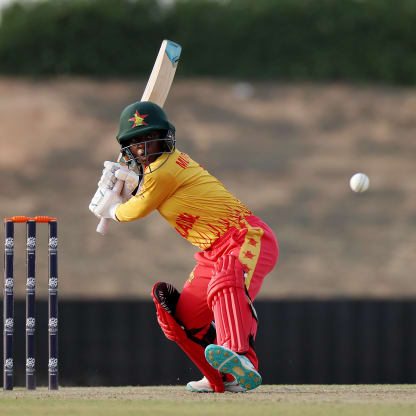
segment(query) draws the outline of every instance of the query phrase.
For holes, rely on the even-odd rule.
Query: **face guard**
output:
[[[130,139],[126,145],[120,147],[125,163],[130,167],[136,167],[139,172],[142,172],[143,175],[151,173],[160,168],[168,160],[169,156],[160,163],[155,165],[155,163],[161,154],[166,154],[170,155],[174,152],[176,143],[175,134],[174,130],[169,130],[165,131],[162,131],[160,137],[156,137],[152,134],[143,135]],[[132,148],[138,149],[140,145],[140,155],[134,155]],[[151,150],[157,148],[159,151],[153,151]]]

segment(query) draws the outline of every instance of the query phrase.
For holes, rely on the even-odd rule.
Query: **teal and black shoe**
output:
[[[214,344],[209,344],[205,350],[205,357],[209,364],[214,368],[224,373],[229,373],[233,375],[237,381],[239,385],[247,390],[251,390],[256,388],[261,385],[262,381],[261,376],[248,358],[243,355],[238,354],[231,350],[223,346],[219,346]]]

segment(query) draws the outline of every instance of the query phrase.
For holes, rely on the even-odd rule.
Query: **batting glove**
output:
[[[115,175],[116,179],[123,181],[124,183],[121,193],[122,198],[124,202],[128,200],[132,197],[132,192],[139,186],[140,178],[134,171],[130,170],[126,166],[122,166],[117,170],[115,171]]]
[[[115,172],[122,167],[119,163],[109,162],[111,161],[105,161],[104,164],[104,168],[102,172],[102,175],[98,183],[98,187],[102,189],[103,190],[109,189],[113,189],[117,179],[115,176]]]
[[[117,181],[120,180],[124,182],[122,189],[121,195],[123,202],[128,201],[132,196],[132,192],[137,188],[139,184],[140,178],[136,173],[124,166],[113,162],[105,161],[102,175],[98,183],[98,187],[104,191],[108,189],[111,190],[113,189]]]
[[[121,195],[114,190],[109,190],[107,189],[104,193],[99,187],[91,202],[89,206],[90,211],[94,213],[97,217],[102,218],[111,218],[118,222],[115,213],[118,205],[122,203]]]

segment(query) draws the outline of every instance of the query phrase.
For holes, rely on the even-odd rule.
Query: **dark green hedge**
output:
[[[4,10],[0,30],[0,72],[10,74],[48,75],[53,74],[82,74],[108,76],[144,76],[148,74],[161,40],[166,37],[181,43],[184,49],[179,74],[183,76],[216,76],[232,78],[248,78],[294,80],[336,80],[380,82],[394,84],[414,84],[416,79],[416,0],[410,0],[196,0],[179,0],[171,7],[163,7],[155,0],[49,0],[33,4],[15,4]]]

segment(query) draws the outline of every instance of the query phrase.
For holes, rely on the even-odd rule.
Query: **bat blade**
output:
[[[162,107],[163,107],[173,81],[181,52],[181,46],[174,42],[168,40],[164,40],[161,46],[152,71],[141,99],[141,101],[150,101],[155,103]]]
[[[170,40],[163,40],[153,68],[140,101],[150,101],[163,107],[172,84],[182,49],[180,45]],[[99,223],[96,230],[100,234],[105,235],[111,220],[107,218],[102,218]],[[117,162],[122,163],[122,155],[120,154]],[[120,184],[116,184],[114,188],[118,189]]]

